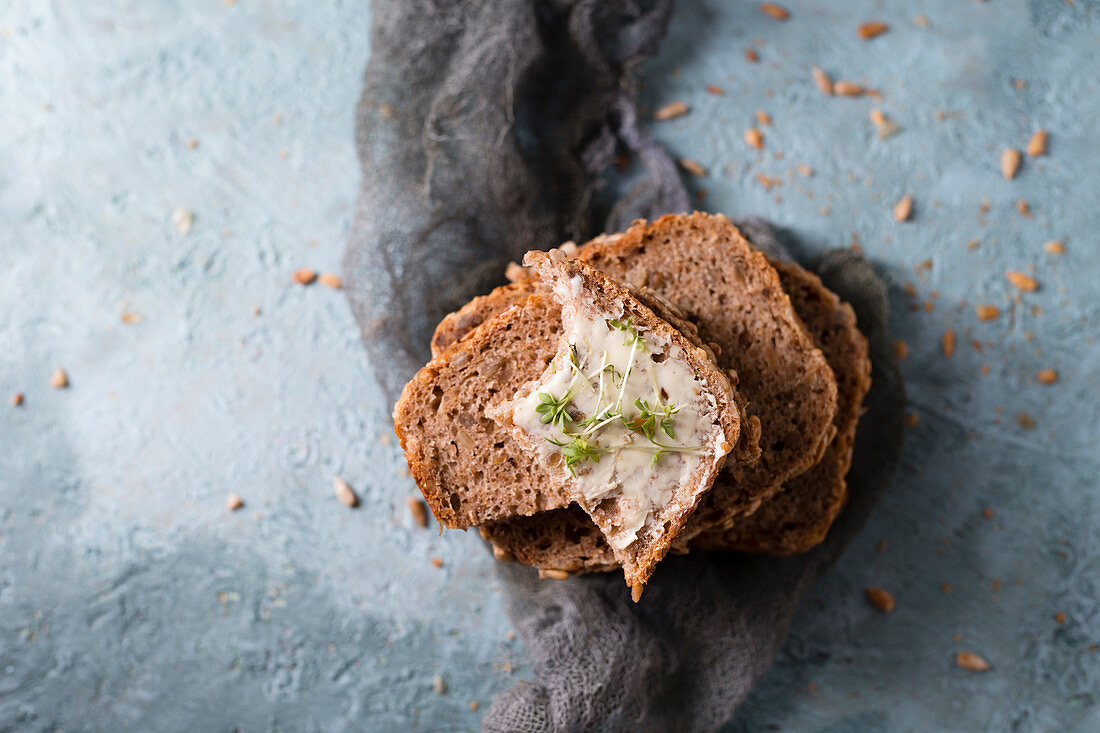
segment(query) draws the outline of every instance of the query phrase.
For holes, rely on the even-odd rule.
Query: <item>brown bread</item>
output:
[[[862,399],[870,385],[870,366],[866,339],[857,329],[854,312],[821,284],[819,279],[796,265],[774,263],[795,308],[825,354],[838,379],[839,408],[835,418],[836,434],[819,464],[787,482],[781,492],[763,503],[757,512],[738,519],[730,530],[705,532],[690,543],[693,548],[749,551],[767,554],[789,554],[804,551],[821,541],[846,500],[846,478]],[[496,553],[539,568],[561,570],[572,574],[605,570],[614,567],[614,558],[598,530],[578,508],[572,507],[523,518],[496,522],[482,528],[482,535],[494,545]]]
[[[740,420],[729,379],[715,367],[713,353],[696,345],[625,288],[582,261],[569,259],[559,249],[549,253],[529,252],[523,263],[536,271],[541,281],[553,288],[568,315],[574,314],[585,322],[602,324],[607,317],[626,323],[648,342],[640,352],[660,364],[656,371],[668,370],[674,362],[695,380],[682,407],[700,420],[697,428],[700,448],[682,456],[670,455],[643,472],[655,478],[665,465],[669,494],[662,496],[659,504],[647,504],[657,497],[645,494],[650,479],[632,485],[642,494],[631,497],[625,487],[590,497],[581,489],[581,477],[599,463],[579,463],[575,476],[553,458],[561,459],[561,451],[548,445],[544,436],[516,428],[515,439],[537,455],[542,454],[548,460],[548,483],[561,483],[566,494],[584,509],[608,539],[618,536],[625,544],[613,545],[615,558],[623,568],[626,580],[638,596],[656,564],[661,560],[725,462],[725,457],[739,440]],[[635,530],[625,530],[630,504],[640,499],[647,502]],[[542,387],[542,381],[535,381],[521,389],[520,394],[530,394]],[[684,459],[691,472],[684,477],[675,466]],[[563,337],[558,350],[568,353],[569,343]],[[614,462],[618,456],[607,453],[602,461]],[[610,330],[616,343],[626,337]],[[638,437],[637,433],[626,432],[626,437]],[[511,403],[503,410],[511,415]]]
[[[869,389],[871,368],[867,340],[858,329],[854,311],[823,285],[817,276],[791,264],[776,264],[781,280],[799,315],[807,325],[836,375],[838,386],[838,410],[834,421],[836,435],[820,461],[810,469],[788,481],[781,492],[766,502],[754,514],[738,520],[729,530],[706,532],[693,540],[692,547],[717,550],[736,550],[775,555],[788,555],[804,551],[821,542],[846,501],[847,493],[845,478],[851,463],[852,451],[863,398]]]
[[[395,427],[413,475],[435,517],[446,527],[470,527],[505,517],[522,516],[569,505],[569,499],[558,485],[547,484],[545,467],[502,432],[501,426],[486,414],[503,400],[511,398],[524,383],[538,378],[556,352],[561,329],[561,306],[549,293],[526,284],[501,288],[445,318],[432,342],[436,356],[406,386],[394,412]],[[703,346],[692,327],[654,298],[638,294],[684,330],[683,336],[697,349]],[[756,452],[757,422],[747,421],[748,427],[737,446],[738,460],[749,460]],[[744,417],[744,399],[736,395],[733,419],[740,423]],[[711,360],[714,355],[703,349]]]

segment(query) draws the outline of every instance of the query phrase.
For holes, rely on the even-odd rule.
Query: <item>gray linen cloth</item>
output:
[[[372,367],[391,405],[404,384],[427,359],[430,335],[442,316],[501,282],[504,266],[526,252],[621,229],[635,218],[688,211],[689,199],[671,158],[638,127],[632,68],[654,52],[672,14],[672,0],[415,0],[374,0],[371,48],[355,133],[364,178],[344,261],[346,293],[361,329]],[[500,565],[511,615],[526,645],[536,680],[518,684],[496,698],[482,722],[486,731],[713,730],[721,726],[768,668],[785,635],[797,600],[811,581],[832,564],[862,525],[890,481],[901,448],[904,390],[886,331],[886,288],[867,261],[850,251],[837,249],[808,263],[831,289],[852,304],[872,347],[873,379],[849,477],[851,501],[823,545],[793,559],[698,553],[665,559],[648,585],[642,602],[633,605],[618,573],[539,582],[530,568]],[[738,222],[755,245],[778,257],[792,253],[768,223],[751,219]],[[621,192],[612,165],[618,155],[628,155],[646,170],[641,179]]]

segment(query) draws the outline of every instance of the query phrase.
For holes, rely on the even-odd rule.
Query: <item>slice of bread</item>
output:
[[[561,305],[548,293],[529,293],[436,356],[406,385],[393,413],[395,429],[412,473],[436,519],[444,526],[466,528],[506,517],[527,515],[568,505],[569,500],[559,487],[546,483],[546,467],[514,440],[510,432],[486,414],[491,408],[512,397],[523,384],[539,377],[558,350],[561,333]]]
[[[760,459],[752,464],[731,464],[720,476],[677,541],[682,544],[705,529],[729,526],[736,517],[753,512],[764,500],[775,494],[786,480],[817,463],[833,435],[832,422],[836,412],[837,384],[831,369],[793,309],[777,273],[761,252],[756,251],[725,216],[696,213],[689,215],[666,216],[650,224],[640,220],[623,234],[601,237],[581,249],[579,256],[616,280],[636,288],[645,287],[666,298],[696,324],[702,339],[719,346],[718,366],[735,370],[751,411],[761,422]]]
[[[729,530],[704,532],[693,541],[692,546],[712,550],[736,550],[775,555],[788,555],[804,551],[821,542],[845,503],[847,494],[845,477],[848,473],[862,401],[871,384],[871,365],[866,337],[858,330],[854,311],[823,285],[818,277],[796,265],[784,263],[775,266],[796,310],[810,330],[833,370],[838,382],[838,409],[834,422],[836,434],[821,460],[812,468],[788,481],[781,492],[763,504],[757,512],[738,520]]]
[[[583,508],[603,533],[636,596],[720,470],[740,435],[740,418],[728,377],[716,369],[713,353],[696,345],[629,291],[590,266],[555,249],[549,253],[529,252],[524,261],[553,292],[562,306],[563,333],[558,354],[539,378],[521,387],[512,399],[490,414],[515,428],[515,438],[548,465],[548,483],[560,482],[569,498]]]
[[[561,328],[561,304],[544,288],[540,288],[534,280],[500,288],[443,319],[432,341],[434,358],[407,384],[394,411],[395,428],[413,474],[437,520],[445,526],[463,528],[507,517],[522,516],[570,505],[561,486],[546,482],[546,468],[514,441],[505,439],[498,422],[486,416],[494,406],[515,394],[523,384],[539,377],[556,352]],[[745,399],[734,391],[735,420],[745,425],[737,441],[736,460],[751,460],[758,452],[759,422],[745,418]],[[713,355],[698,338],[695,328],[657,298],[643,292],[636,296],[683,333],[683,337],[713,360]]]
[[[710,550],[732,550],[781,555],[803,552],[821,541],[842,507],[846,496],[846,479],[862,400],[870,386],[870,363],[866,339],[858,329],[852,308],[823,286],[817,276],[794,264],[772,262],[794,307],[829,361],[838,381],[839,408],[833,422],[837,431],[822,460],[805,472],[787,481],[782,491],[764,502],[756,512],[738,519],[730,530],[704,532],[691,542],[691,547]],[[571,509],[546,512],[530,517],[495,522],[482,528],[482,536],[493,544],[495,555],[558,573],[573,574],[606,570],[614,566],[614,557],[599,532],[582,511]]]

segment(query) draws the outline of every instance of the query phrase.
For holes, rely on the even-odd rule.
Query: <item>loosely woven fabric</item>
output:
[[[391,406],[403,385],[428,358],[431,333],[441,317],[500,282],[505,265],[528,251],[624,228],[632,219],[688,211],[688,197],[672,160],[638,125],[632,68],[655,51],[672,13],[671,0],[417,0],[374,0],[371,50],[355,133],[364,178],[344,262],[346,291],[376,376]],[[785,636],[796,602],[807,585],[839,556],[888,485],[900,452],[905,397],[886,330],[886,289],[866,260],[847,250],[830,252],[810,264],[839,296],[852,304],[871,345],[873,383],[857,438],[849,481],[851,500],[824,544],[793,558],[761,558],[730,554],[696,554],[664,560],[636,605],[618,573],[539,582],[530,568],[499,565],[511,615],[524,641],[534,677],[500,694],[483,718],[486,731],[712,731],[726,721],[767,668]],[[790,256],[789,243],[765,221],[750,219],[737,222],[755,245],[782,259]],[[645,168],[642,179],[617,197],[607,175],[615,156],[629,154]]]

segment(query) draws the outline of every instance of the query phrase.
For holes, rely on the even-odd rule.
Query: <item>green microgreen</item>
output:
[[[558,398],[547,392],[542,392],[538,394],[539,403],[534,410],[541,415],[540,422],[544,424],[553,424],[564,432],[566,422],[572,422],[572,418],[567,410],[572,400],[571,390],[567,390],[565,394]]]
[[[605,452],[608,448],[601,448],[580,437],[574,437],[568,443],[550,438],[546,440],[561,448],[561,452],[565,459],[565,464],[571,475],[576,476],[574,467],[578,464],[588,460],[598,463],[600,459],[600,455]]]
[[[637,329],[633,324],[633,315],[624,320],[613,319],[606,321],[610,327],[623,332],[627,334],[627,344],[636,344],[645,345],[645,340],[639,333]]]

